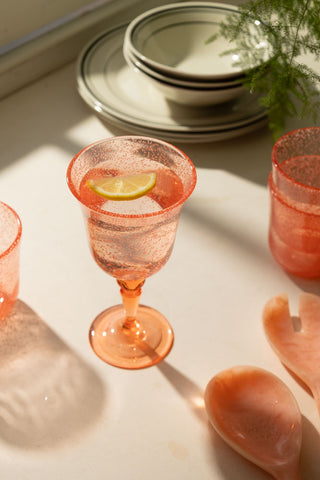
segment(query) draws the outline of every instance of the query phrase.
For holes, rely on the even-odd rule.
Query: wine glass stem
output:
[[[122,301],[125,312],[125,319],[123,323],[123,328],[132,330],[139,329],[139,325],[137,321],[136,316],[138,308],[143,285],[145,281],[144,279],[136,281],[127,281],[117,280],[120,287],[120,292],[122,297]]]

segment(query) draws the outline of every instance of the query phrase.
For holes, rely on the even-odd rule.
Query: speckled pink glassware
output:
[[[271,252],[279,264],[288,272],[303,277],[320,277],[320,127],[310,127],[296,130],[289,133],[280,138],[273,147],[272,156],[272,172],[269,177],[269,188],[271,201],[269,235],[269,241]]]
[[[6,316],[12,308],[17,298],[19,286],[19,258],[20,242],[22,230],[21,222],[19,217],[13,209],[4,203],[0,201],[0,319]]]
[[[70,163],[67,174],[69,188],[80,203],[86,224],[91,251],[96,262],[105,271],[116,278],[119,285],[123,303],[108,309],[100,314],[91,325],[89,337],[92,348],[99,357],[106,362],[122,368],[137,369],[153,365],[165,357],[170,350],[173,342],[173,331],[165,317],[154,309],[139,304],[142,286],[146,278],[157,272],[168,260],[172,251],[181,210],[184,203],[191,194],[196,184],[196,174],[195,167],[187,156],[177,148],[160,140],[137,136],[115,137],[97,142],[83,149]],[[112,175],[127,175],[154,170],[157,174],[157,182],[153,191],[140,199],[133,211],[133,203],[122,201],[107,203],[95,194],[87,197],[82,188],[86,176],[98,167],[112,172]],[[111,208],[112,203],[116,211]]]

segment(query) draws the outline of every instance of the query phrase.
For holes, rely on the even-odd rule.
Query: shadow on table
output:
[[[301,469],[303,473],[303,478],[310,480],[318,480],[320,477],[320,459],[319,455],[320,447],[320,434],[315,427],[306,417],[302,415],[302,438],[301,461]],[[316,405],[315,408],[316,411]]]
[[[157,367],[170,383],[174,387],[178,393],[189,405],[192,411],[201,421],[206,422],[207,420],[206,411],[205,413],[203,398],[203,391],[195,383],[182,373],[164,360],[158,364]]]
[[[23,449],[37,449],[55,447],[80,438],[99,418],[104,404],[105,392],[101,381],[94,371],[57,336],[33,310],[22,301],[18,300],[9,315],[0,321],[0,440]]]

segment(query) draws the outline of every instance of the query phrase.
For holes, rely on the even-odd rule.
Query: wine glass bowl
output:
[[[187,156],[177,148],[163,141],[139,136],[124,136],[98,141],[79,152],[71,162],[68,169],[67,178],[70,190],[80,203],[87,229],[89,244],[93,257],[100,268],[115,278],[119,285],[122,298],[122,305],[113,306],[98,315],[92,324],[89,333],[90,343],[95,353],[104,361],[118,367],[134,369],[150,366],[160,361],[170,351],[173,341],[173,332],[169,323],[161,313],[149,307],[139,304],[141,290],[146,278],[160,270],[170,257],[174,244],[180,213],[183,205],[194,189],[196,181],[195,167]],[[156,186],[147,194],[137,199],[126,201],[108,200],[91,191],[87,184],[87,180],[106,176],[128,175],[153,171],[157,174]]]

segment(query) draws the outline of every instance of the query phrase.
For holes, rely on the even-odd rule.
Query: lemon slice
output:
[[[105,198],[113,200],[130,200],[138,198],[149,192],[156,184],[156,175],[155,171],[150,173],[146,173],[122,176],[112,176],[96,179],[91,179],[87,181],[87,184],[90,189],[97,194]]]

